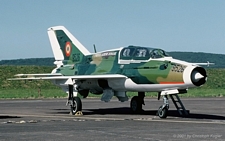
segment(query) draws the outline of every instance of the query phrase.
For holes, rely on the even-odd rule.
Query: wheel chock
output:
[[[82,116],[83,115],[82,111],[77,111],[79,112],[76,112],[75,116]]]

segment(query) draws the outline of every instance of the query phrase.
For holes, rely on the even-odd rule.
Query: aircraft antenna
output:
[[[93,44],[95,54],[97,52],[96,49],[95,44]]]

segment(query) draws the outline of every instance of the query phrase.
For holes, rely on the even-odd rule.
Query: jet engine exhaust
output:
[[[204,84],[205,83],[207,79],[207,75],[205,69],[201,67],[197,67],[193,69],[191,73],[191,79],[192,83],[196,86],[200,86]]]

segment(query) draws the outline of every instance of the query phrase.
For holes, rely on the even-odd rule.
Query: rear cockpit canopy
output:
[[[121,50],[120,55],[120,59],[126,60],[130,59],[137,60],[147,60],[151,58],[154,59],[166,57],[170,57],[169,56],[165,51],[161,49],[145,47],[135,46],[127,46],[129,47],[125,47]]]

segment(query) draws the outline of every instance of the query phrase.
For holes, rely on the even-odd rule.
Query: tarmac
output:
[[[179,115],[170,99],[170,103],[169,116],[165,119],[160,119],[156,114],[158,107],[163,104],[162,100],[159,101],[154,98],[150,99],[145,97],[145,106],[143,106],[144,111],[139,114],[132,114],[129,107],[130,102],[120,102],[114,99],[107,103],[103,102],[96,98],[92,98],[82,99],[83,109],[83,115],[75,116],[71,115],[69,106],[66,108],[66,99],[46,99],[24,100],[0,100],[0,141],[21,141],[19,140],[36,141],[44,140],[47,141],[61,141],[65,140],[86,141],[135,141],[143,141],[147,140],[160,141],[199,140],[210,141],[225,141],[225,98],[221,97],[222,98],[180,98],[188,111],[189,109],[189,115],[185,117]]]

